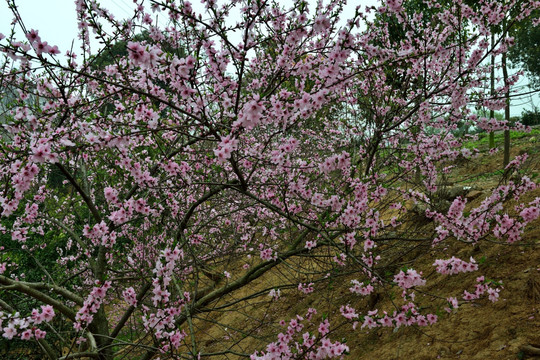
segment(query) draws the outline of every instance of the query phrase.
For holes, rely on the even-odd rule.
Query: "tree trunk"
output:
[[[510,92],[508,82],[507,56],[504,52],[503,52],[502,59],[502,63],[503,77],[504,83],[506,87],[505,96],[506,101],[505,108],[505,119],[509,126],[510,118]],[[510,160],[510,130],[504,130],[504,152],[503,167],[507,166]],[[505,23],[503,23],[503,27],[505,27]]]
[[[495,91],[495,72],[494,68],[495,64],[495,56],[493,53],[491,56],[491,63],[490,84],[490,94],[492,98],[493,98]],[[492,130],[489,134],[489,148],[492,149],[495,147],[495,140],[494,133]],[[492,32],[491,37],[491,46],[493,49],[495,41],[495,36]],[[490,119],[494,118],[495,114],[493,109],[490,109]]]

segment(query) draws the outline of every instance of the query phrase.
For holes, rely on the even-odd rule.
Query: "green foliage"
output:
[[[28,341],[22,340],[15,338],[8,340],[2,337],[0,340],[0,358],[4,360],[12,360],[35,359],[42,359],[43,353],[40,348],[36,341]]]
[[[536,18],[540,15],[537,9],[528,19],[515,25],[511,34],[515,40],[515,44],[510,50],[508,54],[509,59],[515,65],[519,66],[525,70],[529,76],[533,87],[537,88],[540,87],[540,26],[533,26],[532,19]]]
[[[494,116],[493,117],[497,120],[501,121],[504,120],[504,114],[499,112],[494,112]],[[489,117],[489,111],[485,110],[487,111],[478,111],[476,112],[477,116],[482,117]]]
[[[11,238],[10,233],[0,235],[0,246],[3,250],[0,254],[0,262],[15,263],[16,267],[8,267],[6,274],[15,275],[22,280],[33,282],[49,281],[44,270],[53,278],[58,281],[65,279],[67,275],[65,269],[56,262],[60,256],[56,248],[65,248],[67,237],[63,234],[45,229],[43,235],[30,232],[24,248]],[[0,359],[12,360],[19,359],[41,359],[43,355],[40,348],[36,342],[24,341],[16,338],[9,340],[0,336]],[[0,290],[0,298],[8,303],[17,304],[17,311],[27,315],[33,308],[38,308],[42,303],[33,298],[8,291]],[[73,329],[71,324],[56,318],[54,327],[65,332]],[[50,332],[49,338],[52,346],[58,339],[54,332]],[[32,252],[28,250],[47,244],[40,251]]]
[[[523,112],[521,118],[521,122],[522,124],[527,126],[538,125],[540,124],[540,111],[536,108],[535,108],[531,111],[527,111],[527,110]]]
[[[487,284],[488,284],[498,287],[503,285],[503,283],[502,281],[498,281],[491,279],[487,279],[482,283]]]
[[[478,135],[478,140],[474,141],[470,141],[464,144],[465,147],[470,149],[479,148],[487,148],[489,141],[489,137],[487,133],[482,133]],[[530,136],[536,136],[540,135],[540,130],[534,129],[529,132],[514,131],[510,131],[510,136],[511,140],[515,140],[524,138]],[[495,134],[495,143],[501,143],[504,138],[504,133],[500,132]]]
[[[37,282],[45,280],[43,269],[46,269],[53,278],[60,279],[65,272],[57,263],[59,255],[55,248],[60,247],[65,247],[67,237],[63,234],[59,234],[55,231],[47,231],[44,235],[34,234],[30,233],[25,244],[27,249],[31,249],[46,244],[40,252],[31,252],[22,248],[16,241],[12,240],[10,235],[5,234],[0,237],[0,246],[5,248],[0,257],[1,260],[9,262],[15,262],[17,265],[15,272],[18,276],[24,276],[24,280]]]

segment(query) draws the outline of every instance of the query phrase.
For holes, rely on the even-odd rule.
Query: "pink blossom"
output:
[[[137,305],[136,294],[134,289],[132,288],[134,287],[130,287],[125,290],[124,290],[122,294],[125,301],[131,306],[132,306],[136,307]]]
[[[43,305],[41,306],[42,312],[42,314],[44,321],[49,322],[54,318],[55,314],[53,307],[50,305]]]
[[[304,293],[304,294],[308,294],[313,292],[314,290],[313,285],[315,284],[313,283],[306,284],[300,283],[298,286],[298,290]]]
[[[394,276],[394,280],[398,285],[400,287],[404,289],[408,289],[417,286],[421,286],[425,285],[426,281],[422,279],[420,275],[413,269],[408,269],[406,273],[402,271]]]
[[[520,212],[520,216],[527,222],[529,222],[533,221],[540,216],[540,208],[536,206],[532,207],[530,207],[526,208]]]
[[[46,334],[46,331],[42,331],[42,330],[36,328],[35,330],[34,328],[34,336],[36,339],[37,340],[45,338]]]
[[[325,336],[329,331],[329,327],[330,325],[327,319],[326,319],[321,323],[320,324],[318,330],[321,335],[321,336]]]
[[[351,308],[348,304],[345,306],[341,306],[340,309],[341,314],[346,318],[346,319],[351,320],[355,318],[358,318],[359,315],[356,313],[354,308]]]
[[[29,340],[33,338],[34,337],[34,333],[33,335],[32,330],[29,329],[22,332],[21,337],[22,340]]]
[[[445,260],[440,259],[436,260],[433,265],[437,267],[436,271],[442,274],[446,274],[450,275],[457,274],[461,272],[470,272],[478,270],[478,266],[475,261],[471,256],[469,263],[457,258],[453,257],[451,259]]]
[[[14,326],[10,325],[10,326],[3,328],[3,332],[2,336],[9,340],[13,339],[17,332]]]

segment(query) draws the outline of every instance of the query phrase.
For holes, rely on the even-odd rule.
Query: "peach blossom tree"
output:
[[[187,1],[134,1],[133,17],[119,20],[95,0],[76,0],[80,48],[65,49],[47,42],[37,30],[26,28],[13,0],[8,1],[21,31],[0,35],[2,107],[1,176],[0,333],[4,340],[31,345],[47,359],[116,358],[164,359],[244,357],[255,359],[319,359],[344,357],[351,349],[332,333],[340,326],[355,331],[384,327],[427,326],[438,321],[437,305],[451,310],[482,298],[498,301],[500,285],[482,276],[482,268],[472,249],[486,240],[517,243],[528,224],[539,216],[540,198],[528,203],[519,198],[537,186],[528,176],[503,180],[478,206],[470,207],[464,194],[448,195],[443,181],[460,159],[477,156],[454,131],[460,122],[489,131],[520,126],[476,115],[475,106],[498,110],[505,106],[504,93],[518,76],[498,84],[493,95],[488,89],[491,56],[504,54],[513,43],[507,32],[499,33],[492,44],[490,30],[510,13],[518,14],[505,28],[528,17],[540,2],[479,0],[474,8],[463,1],[422,1],[432,11],[420,12],[399,0],[389,0],[377,6],[344,11],[345,1],[335,0],[311,4],[297,0],[288,5],[263,0],[205,1],[196,7]],[[338,313],[327,315],[325,309],[314,308],[279,319],[255,309],[278,309],[284,298],[316,296],[332,283],[342,283],[349,295],[337,299]],[[430,280],[413,265],[418,255],[428,256],[435,272],[448,277],[478,271],[476,285],[466,285],[451,297],[431,292],[415,296]],[[210,347],[205,330],[212,324],[227,334]],[[220,317],[224,313],[244,319],[242,328],[231,329]],[[109,55],[108,65],[96,66],[109,48],[123,44],[123,54]],[[451,251],[453,242],[463,244],[471,255],[461,260]],[[506,173],[518,170],[528,158],[525,154],[510,161]],[[377,298],[394,293],[392,308],[379,306]],[[350,299],[371,298],[369,306],[356,306]],[[512,198],[517,204],[511,212],[502,205]],[[103,47],[95,50],[90,39],[97,39]]]

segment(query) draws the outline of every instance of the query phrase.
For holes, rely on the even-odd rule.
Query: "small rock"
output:
[[[449,353],[450,353],[450,349],[447,347],[444,346],[440,348],[438,352],[440,356],[441,355],[443,356],[445,355]]]

